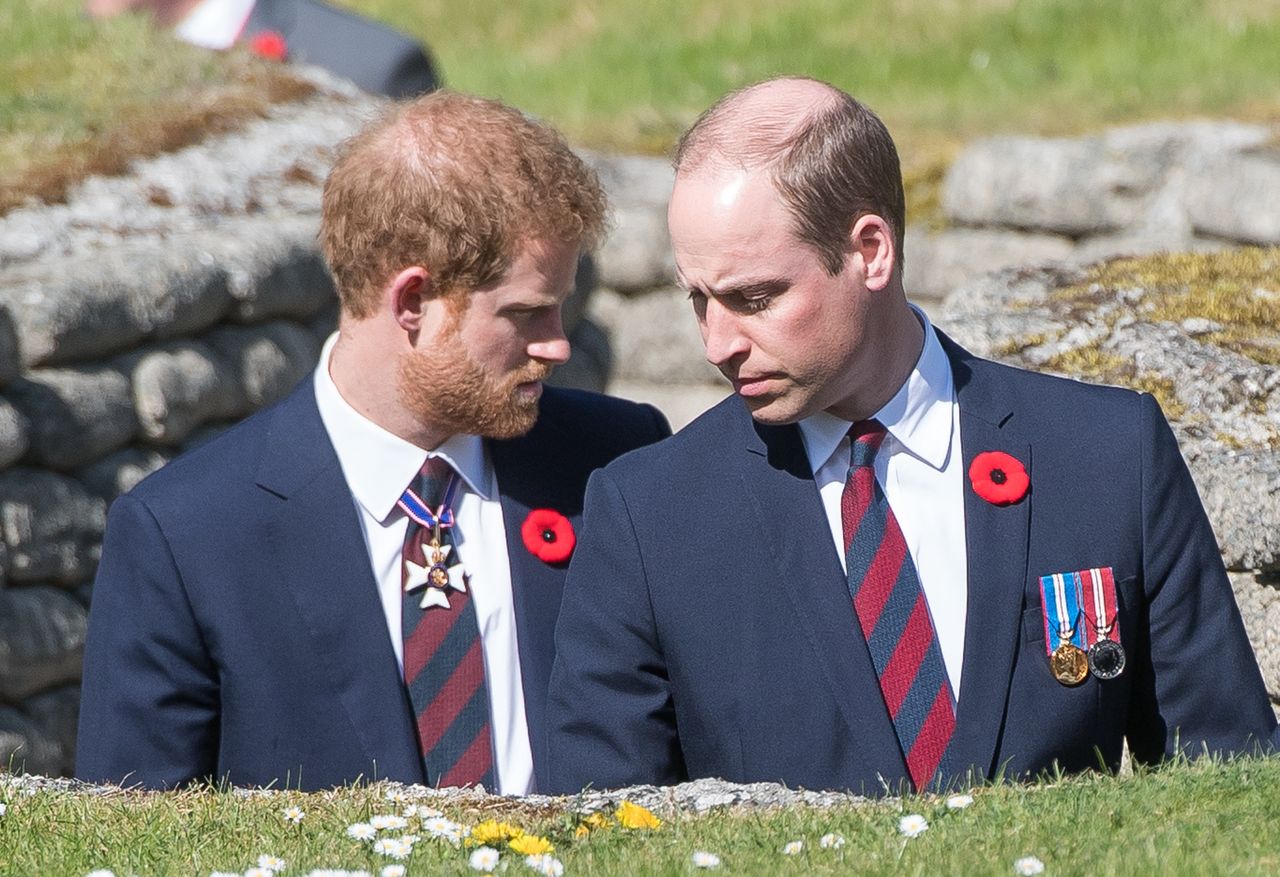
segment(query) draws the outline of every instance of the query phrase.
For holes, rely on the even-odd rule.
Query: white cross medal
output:
[[[422,545],[427,564],[418,564],[410,560],[405,559],[405,593],[411,593],[419,588],[424,588],[420,608],[427,609],[432,607],[451,608],[448,596],[449,590],[466,592],[469,574],[460,562],[449,564],[448,559],[452,551],[453,545],[440,545],[434,537],[432,542]]]

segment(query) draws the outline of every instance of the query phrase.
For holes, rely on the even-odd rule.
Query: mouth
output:
[[[736,393],[745,398],[759,397],[765,395],[775,388],[770,385],[779,377],[770,373],[760,375],[740,375],[730,379]]]

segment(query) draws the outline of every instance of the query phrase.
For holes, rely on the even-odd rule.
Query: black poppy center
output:
[[[550,543],[554,543],[557,539],[555,532],[550,528],[542,530],[541,536],[544,542]]]
[[[1003,485],[1008,479],[1008,477],[1002,469],[992,469],[990,476],[990,480],[997,485]]]

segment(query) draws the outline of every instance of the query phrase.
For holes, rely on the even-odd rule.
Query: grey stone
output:
[[[1270,245],[1280,243],[1280,152],[1276,153],[1223,155],[1210,162],[1190,184],[1189,201],[1197,207],[1192,215],[1195,229],[1201,234],[1249,244]]]
[[[1188,463],[1198,487],[1205,510],[1213,524],[1225,565],[1232,571],[1264,570],[1272,572],[1280,570],[1280,452],[1267,450],[1239,451],[1209,447],[1188,454]]]
[[[10,707],[0,706],[0,765],[15,774],[27,773],[45,776],[57,773],[63,761],[63,754],[57,744],[46,735],[39,725],[19,711]]]
[[[590,297],[599,284],[599,273],[594,254],[584,252],[579,259],[575,274],[574,287],[563,304],[561,313],[563,330],[570,338],[585,315]]]
[[[79,467],[129,443],[139,430],[129,380],[119,369],[108,365],[84,366],[33,370],[14,382],[8,390],[11,401],[27,418],[30,428],[30,445],[27,458],[38,464],[61,470]]]
[[[335,303],[321,311],[307,322],[306,326],[321,347],[331,334],[337,331],[339,319],[339,306]]]
[[[1074,251],[1073,241],[1060,236],[985,229],[951,229],[935,233],[913,226],[908,228],[904,245],[905,255],[904,284],[912,301],[938,302],[963,284],[995,271],[1015,266],[1034,265],[1068,258]]]
[[[612,352],[608,337],[602,329],[589,319],[583,319],[570,337],[572,354],[568,362],[556,368],[548,382],[557,386],[603,392],[607,384],[612,361]]]
[[[1266,687],[1273,703],[1280,703],[1280,580],[1259,576],[1252,573],[1230,573],[1230,577],[1248,636],[1256,654]]]
[[[202,342],[176,342],[138,355],[133,361],[131,375],[135,409],[143,437],[154,442],[171,445],[179,444],[197,427],[204,422],[232,417],[244,408],[233,369]]]
[[[78,483],[72,479],[38,469],[16,468],[0,474],[0,534],[9,550],[10,582],[50,582],[65,585],[74,585],[89,578],[96,567],[105,526],[106,506],[102,499],[92,496]]]
[[[147,337],[187,334],[214,325],[232,303],[226,275],[207,255],[160,240],[130,241],[107,250],[89,251],[78,258],[61,257],[24,265],[0,275],[0,309],[8,308],[17,329],[22,363],[28,366],[71,363],[124,350]]]
[[[613,214],[612,227],[597,255],[601,285],[626,294],[673,283],[675,274],[666,219],[666,209],[674,179],[674,172],[668,162],[662,159],[634,156],[588,156],[609,198]]]
[[[29,448],[29,424],[26,417],[5,398],[0,395],[0,471],[20,459]]]
[[[1166,167],[1167,158],[1140,151],[1109,149],[1101,138],[1053,139],[1003,137],[979,141],[965,148],[945,176],[942,197],[943,211],[950,220],[961,224],[1029,229],[1073,236],[1117,230],[1131,224],[1141,213],[1146,198],[1154,192]]]
[[[13,703],[56,686],[77,681],[80,676],[87,617],[85,608],[69,595],[55,588],[33,586],[0,590],[0,700]]]
[[[633,297],[625,297],[607,289],[597,290],[590,307],[591,318],[607,332],[614,354],[614,377],[625,380],[685,384],[715,383],[723,380],[718,371],[706,361],[698,326],[685,292],[677,287],[666,287]]]
[[[317,241],[318,219],[314,217],[272,217],[243,217],[235,226],[204,238],[216,262],[229,272],[231,294],[235,300],[233,315],[240,322],[261,322],[268,319],[284,317],[303,320],[310,317],[337,301],[336,289],[323,261]]]
[[[80,689],[78,685],[66,685],[31,697],[22,704],[22,708],[40,730],[45,739],[52,742],[58,748],[59,760],[56,769],[46,773],[57,776],[70,776],[74,771],[74,758],[80,702]]]
[[[119,495],[127,492],[148,475],[165,465],[170,459],[169,455],[155,449],[130,447],[110,455],[78,471],[76,476],[86,488],[96,496],[108,503]]]
[[[283,397],[316,366],[320,346],[315,337],[298,324],[283,321],[277,321],[257,326],[240,328],[222,327],[209,334],[204,340],[232,366],[242,391],[248,413]]]
[[[1081,240],[1068,260],[1082,266],[1118,258],[1145,256],[1160,253],[1193,252],[1211,252],[1221,250],[1226,246],[1222,242],[1173,234],[1166,230],[1131,233],[1127,231],[1114,235],[1098,235]]]

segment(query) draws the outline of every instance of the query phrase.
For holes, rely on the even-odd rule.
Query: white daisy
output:
[[[373,851],[391,858],[400,860],[408,858],[412,852],[412,844],[406,843],[401,838],[383,838],[374,842]]]
[[[0,816],[4,816],[7,810],[7,806],[4,802],[0,802]]]
[[[833,833],[829,833],[822,836],[819,841],[820,847],[824,849],[838,849],[844,846],[846,842],[844,836]]]
[[[408,802],[410,798],[409,794],[402,788],[397,787],[386,790],[385,795],[386,800],[395,803],[400,804]],[[396,868],[401,866],[390,865],[386,868]]]
[[[416,817],[424,820],[442,816],[442,811],[425,805],[408,805],[404,811],[404,816],[411,818]]]
[[[209,877],[242,877],[238,872],[231,872],[215,871],[210,873]]]
[[[443,837],[451,835],[457,835],[461,832],[457,822],[453,822],[452,819],[446,819],[442,816],[433,816],[422,823],[422,829],[432,837]]]
[[[404,829],[407,825],[407,821],[404,817],[395,815],[376,815],[370,818],[369,824],[379,831]]]
[[[1013,865],[1014,872],[1022,877],[1033,877],[1044,873],[1045,869],[1044,863],[1038,858],[1034,856],[1026,856],[1015,861]]]
[[[392,864],[383,867],[379,873],[381,877],[405,877],[406,869],[404,865]]]
[[[899,823],[899,830],[902,835],[909,838],[914,838],[919,836],[927,830],[929,826],[925,818],[919,814],[910,814],[900,818]]]
[[[108,869],[98,869],[88,873],[85,877],[115,877],[114,872]]]
[[[691,862],[694,867],[705,869],[714,869],[721,867],[721,861],[720,857],[713,853],[704,851],[693,851],[691,858]]]
[[[950,795],[946,800],[946,805],[948,809],[953,810],[965,809],[974,803],[974,798],[970,795],[966,794]]]
[[[500,858],[500,853],[494,848],[487,846],[482,846],[472,852],[468,862],[471,869],[479,872],[492,873],[498,865]]]
[[[370,823],[356,823],[349,826],[346,830],[346,835],[356,840],[367,841],[376,838],[377,830]]]
[[[282,811],[282,815],[285,821],[291,824],[296,825],[300,824],[305,817],[305,812],[297,806],[291,806]]]
[[[528,867],[544,877],[562,877],[565,869],[561,861],[548,854],[526,856],[525,863]]]
[[[795,840],[785,844],[781,851],[783,855],[792,856],[799,854],[803,848],[803,840]]]
[[[260,867],[254,867],[245,871],[243,877],[274,877],[274,872],[268,869]]]
[[[257,866],[271,872],[276,873],[282,872],[285,868],[286,864],[284,860],[278,857],[264,853],[257,858]]]

